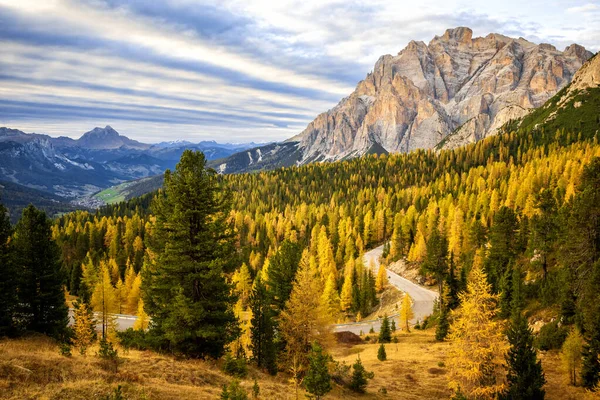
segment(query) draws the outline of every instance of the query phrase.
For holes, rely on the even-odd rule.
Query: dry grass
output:
[[[387,360],[382,362],[377,359],[378,344],[366,344],[347,349],[337,349],[333,355],[336,360],[344,361],[349,365],[354,364],[359,353],[362,362],[366,369],[375,373],[375,377],[369,382],[367,398],[436,399],[450,398],[450,393],[447,387],[447,371],[443,364],[445,360],[448,344],[435,342],[432,332],[414,331],[409,334],[398,334],[398,343],[391,343],[386,345]],[[381,387],[386,389],[387,395],[379,394]]]
[[[109,394],[120,384],[126,399],[219,399],[222,384],[230,382],[231,378],[222,373],[218,363],[198,360],[180,360],[150,352],[118,350],[123,361],[117,374],[105,371],[92,349],[85,358],[75,353],[70,359],[60,356],[56,344],[47,338],[39,336],[24,339],[0,341],[0,399],[100,399]],[[365,344],[354,346],[340,345],[333,350],[334,359],[352,365],[359,354],[367,370],[375,372],[375,378],[369,382],[366,395],[357,395],[335,384],[333,391],[325,398],[362,399],[429,399],[450,398],[447,387],[448,371],[444,361],[450,344],[434,342],[433,332],[414,331],[409,334],[398,334],[398,343],[386,344],[387,362],[377,361],[378,344]],[[599,397],[583,390],[566,384],[556,352],[548,352],[541,355],[547,382],[546,389],[547,399],[590,399]],[[274,378],[252,368],[248,378],[242,381],[242,385],[250,393],[254,377],[259,380],[261,399],[295,399],[295,394],[287,376],[283,373]],[[380,388],[386,388],[387,394],[380,393]]]
[[[180,360],[151,352],[131,351],[125,353],[121,348],[119,353],[123,361],[117,373],[106,371],[95,356],[96,348],[91,349],[86,357],[75,354],[69,358],[59,355],[58,348],[54,342],[44,337],[34,337],[25,339],[0,341],[0,399],[97,399],[112,393],[118,385],[122,385],[122,391],[127,399],[219,399],[222,385],[231,381],[230,377],[223,374],[216,363],[198,360]],[[259,381],[261,393],[264,398],[288,398],[289,386],[283,376],[274,378],[252,369],[248,378],[241,383],[249,392],[255,376]]]

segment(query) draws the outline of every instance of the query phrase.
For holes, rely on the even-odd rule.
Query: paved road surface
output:
[[[118,331],[124,331],[129,328],[133,328],[134,324],[138,317],[133,315],[119,314],[113,314],[116,319],[115,319]],[[70,325],[74,323],[73,316],[73,309],[69,309],[69,323]],[[96,321],[101,321],[101,317],[99,313],[95,312],[94,315]],[[96,324],[96,328],[99,333],[102,329],[101,322]]]
[[[413,300],[413,307],[414,317],[411,321],[412,324],[422,320],[433,312],[434,303],[438,296],[436,292],[425,288],[412,282],[387,269],[389,283],[401,291],[409,294]],[[335,325],[334,332],[349,331],[357,334],[364,333],[368,333],[372,326],[374,331],[378,332],[381,324],[380,320],[371,320],[367,321],[362,321],[358,323],[340,324]],[[363,259],[366,266],[374,265],[374,273],[376,274],[380,266],[379,259],[383,252],[383,245],[366,252]],[[388,317],[396,319],[396,326],[399,327],[398,313]]]

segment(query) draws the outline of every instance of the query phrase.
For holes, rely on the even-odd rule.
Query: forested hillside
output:
[[[129,344],[193,357],[220,356],[225,352],[230,369],[243,368],[247,356],[271,375],[284,370],[298,386],[302,379],[316,391],[328,388],[311,373],[327,362],[325,354],[331,340],[328,328],[334,321],[355,320],[372,312],[386,277],[375,277],[360,257],[366,250],[385,243],[384,262],[403,259],[437,284],[442,295],[435,314],[421,325],[436,328],[436,338],[452,342],[450,387],[469,398],[495,398],[504,393],[529,393],[528,398],[542,398],[544,379],[535,351],[562,348],[571,381],[594,390],[600,378],[600,201],[599,88],[588,88],[564,100],[565,92],[560,92],[538,111],[505,127],[506,132],[465,147],[437,152],[420,150],[408,154],[367,156],[343,162],[316,164],[259,173],[221,176],[206,168],[201,153],[185,152],[176,170],[165,175],[165,189],[91,213],[78,211],[57,219],[51,233],[61,250],[67,289],[103,315],[114,313],[150,314],[154,324],[148,334],[128,332],[120,338]],[[548,322],[533,339],[527,318],[542,315]],[[461,365],[471,365],[478,371],[475,379]],[[109,320],[102,324],[110,330]]]

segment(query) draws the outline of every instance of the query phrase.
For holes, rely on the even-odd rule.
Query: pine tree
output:
[[[460,282],[456,277],[455,264],[453,260],[453,256],[451,254],[449,264],[449,269],[446,281],[447,289],[445,304],[448,309],[452,310],[459,306],[459,302]]]
[[[379,335],[379,343],[390,343],[391,341],[391,331],[389,319],[386,314],[384,316],[381,323]]]
[[[16,328],[14,321],[15,312],[18,305],[17,288],[17,276],[14,269],[14,264],[12,258],[12,247],[9,243],[9,238],[12,233],[12,230],[7,209],[0,203],[0,338],[6,335],[14,335]]]
[[[582,386],[590,390],[596,390],[600,379],[600,361],[599,357],[600,351],[600,310],[596,312],[594,323],[590,324],[585,340],[585,343],[583,349],[583,358],[581,370],[581,378]]]
[[[500,282],[509,266],[514,260],[517,249],[517,234],[518,224],[517,217],[513,210],[507,207],[501,207],[494,216],[494,221],[489,232],[490,247],[487,259],[485,261],[485,268],[494,293],[498,293],[500,288]]]
[[[460,391],[468,398],[494,399],[503,392],[507,386],[503,383],[505,361],[504,357],[508,346],[504,337],[501,322],[496,319],[496,310],[497,296],[493,295],[486,276],[481,267],[479,262],[474,262],[466,292],[460,294],[461,306],[453,311],[453,319],[450,329],[451,352],[449,358],[451,369],[450,387],[456,392]]]
[[[529,328],[527,320],[522,314],[522,280],[518,268],[515,268],[515,273],[513,276],[513,287],[512,316],[510,326],[507,333],[508,340],[510,347],[506,356],[506,360],[508,368],[507,377],[508,388],[503,397],[507,399],[524,400],[540,400],[544,398],[545,394],[543,387],[545,383],[545,379],[541,363],[537,358],[537,352],[533,345],[534,336],[531,329]]]
[[[315,399],[320,399],[332,389],[331,382],[331,378],[328,365],[331,361],[331,357],[325,353],[322,347],[317,343],[313,343],[308,358],[308,368],[304,380],[304,384],[308,392],[313,395]]]
[[[76,302],[74,305],[74,320],[73,329],[74,333],[73,344],[79,351],[81,355],[86,355],[87,350],[92,343],[94,338],[95,325],[88,308],[85,302]]]
[[[249,306],[252,313],[250,337],[251,335],[251,341],[252,357],[260,368],[266,369],[269,373],[274,374],[277,372],[276,359],[276,347],[274,341],[275,332],[273,318],[273,313],[270,304],[270,300],[266,288],[259,273],[256,278],[253,290],[249,298]]]
[[[353,391],[359,393],[365,393],[368,383],[368,379],[372,379],[374,376],[373,372],[367,372],[364,367],[360,359],[360,356],[358,356],[357,361],[352,365],[353,371],[349,388]]]
[[[387,359],[387,357],[384,344],[382,342],[378,350],[377,357],[379,361],[386,361]]]
[[[19,279],[19,297],[20,313],[25,329],[52,335],[60,335],[66,328],[68,321],[68,313],[63,288],[63,276],[61,268],[59,248],[51,238],[51,222],[46,216],[45,212],[41,211],[30,205],[23,210],[22,216],[17,225],[13,237],[13,244],[15,251],[14,261],[17,275]]]
[[[448,316],[449,312],[449,308],[447,305],[446,307],[442,307],[439,320],[436,329],[435,336],[437,341],[443,341],[447,337],[449,328],[449,320]]]
[[[393,335],[394,332],[396,332],[396,326],[395,319],[392,318],[391,321],[390,329]]]
[[[301,250],[298,244],[287,241],[284,241],[279,248],[276,253],[269,258],[268,277],[266,284],[273,307],[275,317],[277,318],[283,309],[291,294],[294,280],[302,254]]]
[[[402,301],[400,313],[400,325],[407,333],[411,331],[409,327],[410,322],[414,317],[414,313],[412,309],[413,305],[412,304],[412,299],[408,293],[405,293]]]
[[[167,170],[164,177],[164,188],[154,200],[152,205],[156,219],[151,249],[156,256],[152,264],[142,270],[144,274],[142,281],[145,308],[152,319],[152,331],[168,343],[171,349],[191,357],[220,357],[224,352],[225,346],[239,336],[239,329],[233,310],[236,299],[223,273],[232,271],[234,254],[232,233],[228,221],[230,206],[230,192],[224,190],[221,178],[212,170],[206,168],[206,160],[201,152],[185,150],[174,172]]]
[[[426,246],[426,257],[421,267],[423,272],[433,274],[439,286],[439,293],[443,293],[443,284],[448,274],[448,242],[445,236],[439,232],[436,226],[431,234]]]

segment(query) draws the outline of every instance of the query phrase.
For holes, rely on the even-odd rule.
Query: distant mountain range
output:
[[[574,133],[585,132],[587,137],[591,137],[600,130],[600,55],[596,55],[585,63],[574,76],[571,82],[538,108],[532,109],[523,117],[510,120],[498,129],[499,133],[506,133],[518,131],[527,132],[534,135],[539,134],[543,131],[552,133],[561,130]],[[280,161],[276,159],[278,154],[288,154],[282,160],[300,160],[301,154],[295,142],[285,142],[280,144],[275,143],[254,149],[249,149],[228,157],[227,162],[244,164],[247,158],[252,158],[252,165],[259,163],[265,166],[281,166]],[[111,192],[114,199],[125,200],[157,190],[163,185],[163,174],[128,183],[106,190]],[[210,163],[218,163],[223,162],[218,160]],[[448,139],[455,140],[451,134]],[[447,148],[443,142],[440,147]]]
[[[494,134],[508,121],[519,118],[541,105],[569,83],[575,73],[593,54],[580,45],[573,44],[561,51],[549,44],[534,44],[522,38],[511,38],[497,33],[473,39],[471,28],[461,27],[447,30],[442,36],[436,36],[427,44],[420,41],[412,41],[397,55],[384,55],[378,60],[373,69],[348,97],[343,99],[332,109],[319,115],[299,134],[281,143],[255,148],[212,162],[214,168],[224,173],[244,172],[323,161],[332,161],[360,156],[365,154],[407,152],[417,149],[448,148],[474,142]]]
[[[167,142],[156,144],[147,144],[136,141],[120,134],[110,126],[102,128],[97,128],[85,133],[78,139],[63,137],[56,138],[41,134],[28,134],[16,129],[0,128],[0,182],[11,183],[0,189],[0,198],[10,197],[7,192],[21,186],[21,193],[30,193],[26,188],[48,193],[52,201],[81,199],[118,183],[160,174],[167,168],[174,168],[184,150],[190,149],[203,151],[208,160],[225,157],[250,147],[255,147],[256,143],[244,144],[222,144],[212,141],[193,143],[185,141]]]

